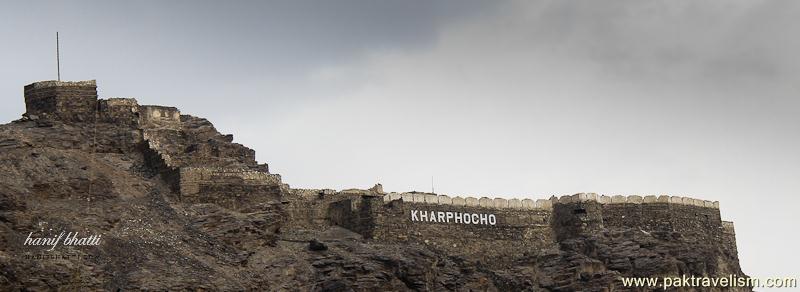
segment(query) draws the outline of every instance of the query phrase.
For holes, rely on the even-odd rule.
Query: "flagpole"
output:
[[[56,32],[56,42],[57,60],[57,80],[60,81],[60,58],[59,39],[59,34],[60,33]]]

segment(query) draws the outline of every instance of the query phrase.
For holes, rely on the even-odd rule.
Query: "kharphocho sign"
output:
[[[466,224],[483,225],[496,225],[496,215],[492,214],[471,213],[444,211],[411,210],[410,214],[412,222],[423,222],[446,223]]]

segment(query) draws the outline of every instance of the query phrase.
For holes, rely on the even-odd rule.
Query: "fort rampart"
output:
[[[275,201],[280,201],[283,186],[280,175],[245,169],[205,167],[181,167],[180,172],[179,186],[181,201],[195,203],[215,203],[235,210],[254,201],[261,201],[264,197],[268,197]]]
[[[290,189],[283,198],[284,203],[289,217],[288,223],[290,226],[305,229],[318,229],[327,227],[333,224],[332,222],[342,222],[345,220],[356,220],[351,215],[351,211],[356,210],[361,204],[364,198],[368,198],[376,196],[380,198],[382,194],[378,192],[367,190],[361,190],[355,191],[345,190],[340,192],[330,189]],[[356,228],[357,223],[353,222],[352,224],[336,224],[343,226],[350,226],[350,228]]]
[[[536,200],[526,200],[494,198],[454,197],[424,193],[391,193],[382,196],[366,195],[357,200],[343,197],[329,205],[330,224],[346,227],[376,241],[401,241],[427,245],[444,251],[452,255],[482,259],[487,262],[501,264],[528,253],[556,246],[557,242],[585,232],[590,232],[605,227],[618,227],[633,228],[646,232],[682,232],[713,240],[723,237],[724,227],[719,215],[719,203],[715,202],[675,196],[599,196],[595,194],[580,194]]]
[[[30,120],[68,123],[88,123],[92,140],[97,140],[96,128],[118,127],[117,131],[101,131],[106,132],[121,132],[118,136],[137,135],[135,148],[141,151],[149,168],[156,171],[179,197],[186,202],[205,203],[211,202],[235,208],[257,197],[269,197],[278,201],[285,186],[278,175],[269,173],[267,164],[256,164],[254,150],[232,142],[232,135],[221,135],[206,120],[182,115],[177,108],[151,105],[139,105],[134,98],[120,98],[98,99],[96,82],[92,80],[72,82],[52,81],[36,82],[26,86],[24,92],[26,107],[25,117]],[[184,117],[192,124],[186,128],[182,121]],[[107,137],[98,137],[102,140],[112,140]],[[120,142],[109,141],[110,145]]]

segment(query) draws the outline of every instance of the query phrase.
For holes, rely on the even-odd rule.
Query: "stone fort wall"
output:
[[[181,128],[180,111],[174,107],[170,107],[149,105],[140,107],[140,124],[145,128],[154,128],[180,130]]]
[[[637,228],[647,232],[658,231],[675,231],[698,236],[707,240],[720,240],[731,237],[725,233],[724,223],[720,220],[718,202],[714,202],[674,196],[599,196],[595,194],[579,194],[548,199],[530,200],[453,197],[424,193],[392,193],[381,196],[364,196],[358,200],[344,198],[329,205],[330,223],[348,228],[376,241],[417,243],[424,244],[456,256],[466,256],[481,259],[488,263],[502,264],[528,253],[548,248],[555,248],[558,242],[572,236],[606,227],[622,227]]]
[[[26,111],[25,115],[29,117],[46,118],[50,117],[70,122],[93,121],[95,117],[97,97],[96,83],[93,79],[89,81],[68,82],[64,81],[46,81],[33,83],[24,87],[24,95],[26,107]]]
[[[376,196],[381,198],[382,192],[375,190],[344,190],[340,192],[330,189],[289,189],[283,198],[283,203],[289,217],[288,224],[292,228],[318,230],[326,228],[334,224],[331,222],[341,222],[353,219],[350,212],[359,208],[364,198],[368,198]],[[341,226],[349,226],[350,229],[356,229],[358,225],[354,223],[352,224],[337,224]]]
[[[361,222],[362,226],[373,227],[363,234],[377,241],[402,242],[415,242],[427,245],[452,255],[467,256],[488,264],[509,262],[522,257],[526,254],[556,246],[554,235],[550,226],[552,207],[548,202],[529,208],[497,208],[493,203],[503,203],[501,199],[496,202],[487,198],[479,199],[465,198],[462,205],[460,198],[448,200],[447,196],[436,196],[438,203],[430,203],[434,195],[426,194],[421,196],[430,200],[422,203],[419,194],[415,194],[416,200],[406,202],[403,198],[386,202],[382,200],[372,200],[370,205],[363,206],[361,216],[369,218]]]
[[[269,199],[279,202],[281,195],[288,187],[282,184],[280,175],[245,169],[205,167],[181,167],[179,171],[179,187],[181,201],[191,203],[214,203],[230,209],[236,209]]]
[[[264,198],[279,200],[281,195],[288,187],[282,183],[279,175],[269,173],[266,164],[256,164],[254,150],[232,142],[232,135],[221,135],[209,124],[194,125],[199,119],[188,116],[184,117],[177,108],[151,105],[139,105],[134,98],[120,98],[98,99],[96,82],[91,80],[73,82],[51,81],[35,82],[25,87],[26,118],[33,120],[55,120],[66,123],[93,123],[93,128],[115,125],[128,127],[126,134],[134,133],[138,137],[135,148],[142,153],[148,166],[157,172],[161,177],[182,200],[192,203],[216,203],[226,207],[234,208],[254,202],[263,202]],[[185,128],[181,118],[189,120],[190,126]]]

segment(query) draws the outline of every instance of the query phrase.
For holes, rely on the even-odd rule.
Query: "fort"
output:
[[[733,223],[720,220],[720,203],[681,196],[653,195],[612,196],[589,193],[534,199],[479,198],[416,192],[386,193],[380,185],[364,190],[297,189],[284,184],[279,175],[270,173],[268,165],[256,163],[254,150],[233,142],[233,136],[218,133],[207,120],[183,114],[175,107],[141,105],[133,98],[98,99],[96,82],[92,80],[75,82],[45,81],[27,85],[24,90],[26,109],[23,120],[34,121],[45,126],[52,123],[81,124],[115,129],[102,137],[95,137],[92,151],[111,152],[126,149],[139,151],[150,167],[172,191],[172,199],[187,203],[212,203],[235,211],[266,200],[285,207],[287,228],[317,230],[338,226],[351,230],[374,242],[399,242],[425,245],[453,256],[469,256],[493,265],[503,265],[541,249],[556,248],[559,243],[574,237],[595,232],[606,227],[629,227],[644,232],[676,232],[710,242],[722,242],[725,250],[735,255],[736,251]],[[57,147],[77,147],[78,142]]]

